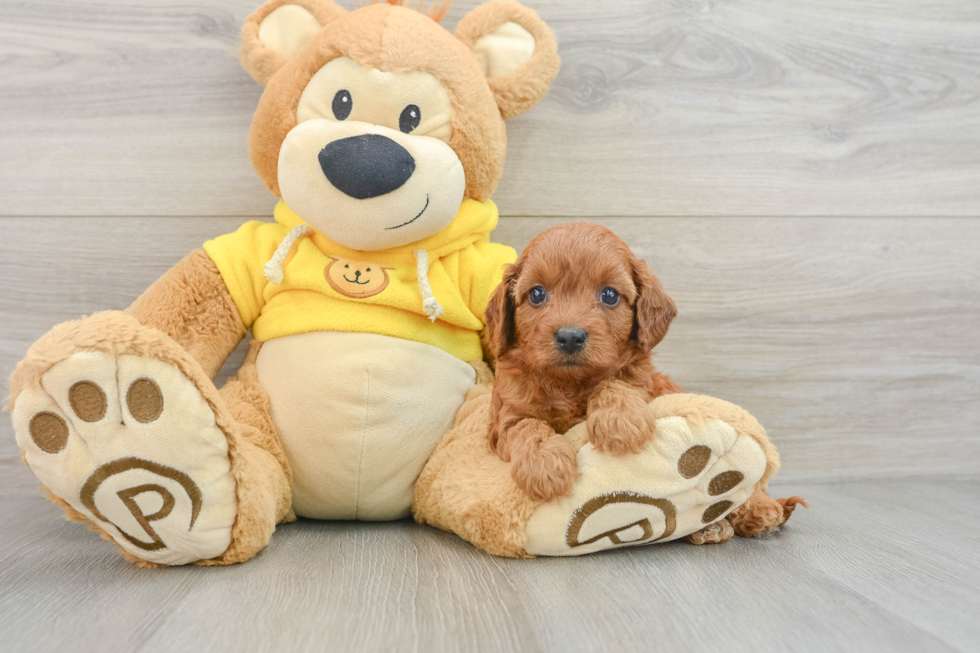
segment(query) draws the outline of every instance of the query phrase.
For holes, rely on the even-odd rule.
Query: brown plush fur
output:
[[[126,311],[145,326],[155,328],[167,335],[184,348],[201,366],[209,378],[215,375],[225,360],[245,336],[247,330],[215,264],[201,248],[188,255],[146,290]]]
[[[40,389],[42,376],[57,363],[80,351],[100,351],[114,356],[131,355],[156,359],[175,366],[193,383],[215,414],[215,422],[228,439],[229,457],[236,488],[237,512],[229,548],[221,557],[197,564],[230,564],[251,558],[266,545],[278,519],[288,518],[289,494],[288,476],[274,455],[256,445],[263,437],[255,427],[239,423],[199,363],[177,343],[159,330],[141,324],[132,316],[118,311],[109,311],[59,325],[33,344],[10,378],[9,408],[13,406],[20,393],[27,388]],[[66,510],[66,517],[77,521],[79,516],[75,510]],[[150,304],[165,303],[164,297],[148,297]],[[147,293],[166,292],[166,285],[154,287]],[[193,322],[197,311],[189,310],[188,321]],[[227,398],[236,397],[235,392],[229,391]],[[253,393],[262,389],[251,388]]]
[[[528,523],[539,503],[532,500],[516,483],[507,464],[491,451],[487,435],[492,397],[490,373],[478,374],[479,385],[471,390],[459,412],[453,427],[436,448],[417,482],[413,512],[416,520],[455,533],[477,546],[496,555],[521,558],[531,557],[525,549]],[[659,397],[647,406],[653,420],[680,417],[695,425],[719,419],[732,426],[739,435],[751,437],[759,444],[766,456],[766,470],[745,510],[752,511],[764,498],[778,505],[765,495],[764,489],[779,467],[779,458],[760,423],[743,410],[728,402],[692,394],[678,393]],[[719,543],[728,539],[732,532],[745,536],[752,534],[744,530],[740,533],[729,523],[742,512],[737,510],[727,518],[689,536],[688,541],[695,543]],[[581,425],[565,435],[574,452],[586,443],[585,429]],[[802,500],[795,498],[784,500],[789,510]]]
[[[441,441],[416,485],[416,520],[452,530],[490,553],[523,558],[527,524],[537,505],[515,482],[510,467],[491,451],[487,428],[493,402],[498,424],[510,424],[518,438],[494,437],[502,452],[524,462],[513,466],[536,497],[548,495],[574,475],[575,443],[555,435],[553,428],[565,429],[589,414],[587,438],[609,453],[627,453],[641,447],[655,418],[677,414],[694,420],[714,416],[753,432],[771,463],[752,500],[729,518],[738,534],[754,534],[779,526],[802,500],[796,497],[774,501],[764,494],[765,485],[779,460],[758,424],[738,411],[700,406],[691,396],[663,397],[647,409],[645,400],[681,389],[651,367],[648,353],[664,335],[676,309],[644,264],[632,257],[622,243],[592,228],[591,235],[607,257],[588,261],[566,276],[529,266],[527,272],[570,292],[597,284],[607,274],[621,284],[627,311],[619,308],[590,323],[597,344],[578,371],[559,370],[534,345],[535,325],[545,330],[547,320],[528,318],[518,286],[527,255],[511,270],[491,304],[489,334],[514,414],[504,416],[491,394],[489,368],[477,365],[478,386],[470,392],[451,432]],[[261,83],[269,82],[253,122],[249,148],[256,170],[276,195],[279,147],[295,123],[298,98],[313,74],[334,57],[347,56],[366,66],[392,72],[423,70],[440,79],[450,96],[453,110],[451,145],[466,170],[466,196],[483,201],[491,195],[502,172],[506,143],[503,120],[529,108],[545,94],[560,64],[553,34],[534,12],[508,1],[493,1],[475,10],[459,24],[457,39],[427,17],[403,7],[381,4],[348,13],[329,0],[269,0],[245,22],[240,53],[243,65]],[[250,559],[267,544],[277,522],[291,521],[290,470],[272,421],[268,397],[259,383],[255,362],[259,349],[255,343],[238,375],[219,392],[210,379],[247,331],[213,261],[201,250],[193,252],[144,293],[126,312],[107,312],[57,326],[33,345],[10,379],[9,408],[25,388],[40,389],[41,377],[57,363],[83,350],[153,358],[177,367],[195,386],[214,412],[216,424],[227,437],[238,508],[230,546],[221,556],[197,565],[230,564]],[[487,81],[470,48],[479,38],[510,20],[520,24],[537,39],[533,57],[509,76]],[[308,9],[324,27],[297,57],[288,61],[258,41],[259,25],[272,11],[289,2]],[[526,399],[518,392],[540,388],[538,399],[555,398],[556,412],[514,420]],[[50,492],[70,520],[83,521],[108,540],[111,536]],[[553,248],[546,260],[561,263],[563,254],[576,255],[579,238]],[[572,292],[563,304],[569,315],[584,315],[585,295]],[[551,478],[532,463],[543,451],[559,473]],[[158,567],[122,551],[125,557],[141,566]],[[576,390],[579,379],[595,392]]]
[[[487,339],[497,362],[489,438],[491,447],[504,461],[511,461],[515,481],[535,500],[546,501],[568,494],[576,477],[575,453],[569,441],[559,435],[587,417],[589,439],[597,449],[615,455],[639,452],[654,431],[647,405],[659,393],[682,391],[666,377],[655,373],[651,360],[652,349],[664,337],[677,309],[644,262],[635,257],[624,242],[604,227],[585,223],[572,223],[549,229],[533,239],[515,263],[508,268],[487,309]],[[564,326],[576,326],[588,332],[588,342],[582,351],[569,356],[554,344],[555,331]],[[604,288],[614,288],[620,295],[619,303],[611,308],[598,300]],[[532,288],[543,287],[549,298],[537,307],[527,297]]]
[[[531,59],[511,74],[504,77],[488,80],[501,114],[505,120],[518,115],[531,108],[548,92],[551,82],[556,76],[560,67],[560,59],[557,53],[557,43],[553,32],[538,16],[534,11],[511,0],[494,0],[479,6],[462,19],[456,30],[456,37],[471,49],[480,37],[492,32],[507,22],[514,22],[527,29],[535,39],[535,49]]]
[[[453,0],[432,0],[432,3],[427,10],[423,11],[423,5],[425,0],[420,0],[417,4],[411,0],[365,0],[365,3],[386,3],[391,5],[400,6],[411,8],[415,5],[416,10],[422,13],[436,22],[440,22],[448,13]]]
[[[242,27],[239,59],[244,69],[260,84],[266,84],[278,70],[286,64],[286,60],[276,52],[262,43],[258,37],[260,25],[267,16],[280,7],[288,4],[297,5],[306,9],[315,16],[321,25],[325,25],[342,16],[346,11],[331,0],[268,0],[247,18]]]
[[[488,84],[479,63],[467,45],[425,15],[403,7],[386,4],[370,5],[332,19],[299,55],[288,62],[269,81],[256,112],[248,140],[253,165],[269,189],[278,196],[278,155],[287,133],[297,125],[296,112],[300,96],[314,74],[328,62],[342,55],[370,68],[397,73],[413,71],[428,72],[441,81],[450,96],[452,109],[450,145],[461,161],[466,175],[465,196],[482,201],[490,198],[502,173],[506,150],[504,119],[529,108],[545,95],[560,64],[554,35],[535,13],[511,2],[492,2],[472,12],[485,17],[464,30],[469,37],[477,34],[478,26],[514,20],[540,39],[532,59],[511,75]],[[243,45],[243,51],[251,52],[255,45]],[[503,98],[504,105],[499,107],[496,98]]]
[[[454,426],[438,444],[416,483],[413,507],[414,516],[418,522],[453,532],[468,541],[494,555],[522,558],[530,557],[524,550],[527,524],[537,505],[513,481],[508,466],[491,452],[485,435],[490,411],[491,389],[489,383],[472,388],[455,419]],[[487,370],[484,380],[489,381],[492,377]]]

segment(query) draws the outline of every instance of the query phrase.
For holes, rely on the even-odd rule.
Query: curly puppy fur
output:
[[[764,491],[755,492],[744,504],[727,517],[737,535],[746,538],[756,536],[762,536],[777,531],[790,517],[799,504],[808,509],[809,505],[805,500],[797,496],[787,498],[773,499]]]
[[[487,346],[497,365],[491,412],[490,446],[502,460],[511,462],[514,481],[535,501],[548,501],[568,494],[576,478],[576,452],[561,434],[587,418],[588,439],[597,449],[617,456],[640,451],[654,431],[646,405],[658,395],[683,391],[666,376],[656,373],[651,361],[652,348],[664,338],[677,309],[645,262],[636,258],[625,243],[606,228],[588,223],[571,223],[549,229],[533,239],[516,262],[508,268],[487,309]],[[559,347],[556,335],[560,329],[576,328],[588,338],[579,350],[568,352]],[[615,290],[617,301],[605,303],[599,297],[607,289]],[[538,297],[543,289],[546,298],[535,305],[528,296],[534,288]]]
[[[691,534],[686,537],[686,541],[692,544],[698,545],[707,544],[718,544],[726,542],[734,535],[734,530],[728,519],[723,519],[709,525],[700,531]]]
[[[587,223],[571,223],[549,229],[532,240],[514,265],[509,266],[487,309],[486,349],[496,363],[489,434],[489,446],[502,460],[511,462],[513,481],[535,501],[548,501],[568,494],[577,477],[575,447],[559,434],[586,420],[588,438],[594,447],[615,456],[639,452],[654,431],[647,404],[658,396],[685,392],[667,376],[656,372],[651,361],[652,349],[663,339],[678,310],[646,264],[635,257],[623,241],[605,228]],[[802,498],[771,499],[762,486],[726,519],[688,537],[689,543],[723,543],[734,533],[744,538],[778,531],[799,504],[808,507]],[[584,348],[572,355],[556,347],[555,331],[568,325],[580,328],[589,335]],[[614,288],[621,298],[613,307],[602,303],[600,293],[606,288]],[[535,286],[544,289],[547,298],[535,306],[528,295]]]

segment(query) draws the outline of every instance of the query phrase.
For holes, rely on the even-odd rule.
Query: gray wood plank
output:
[[[124,562],[110,545],[78,525],[61,521],[57,509],[38,498],[0,498],[0,626],[9,650],[280,651],[592,651],[601,650],[860,651],[974,651],[980,567],[976,559],[977,519],[965,519],[951,532],[945,515],[973,515],[980,481],[915,481],[776,487],[811,499],[812,510],[798,513],[783,532],[764,540],[734,540],[717,548],[670,543],[571,559],[505,560],[482,554],[454,536],[404,521],[384,524],[302,522],[282,527],[262,555],[233,568],[140,570]],[[918,525],[919,533],[895,527],[896,523]]]
[[[819,2],[773,3],[766,0],[582,1],[527,0],[557,31],[565,64],[552,93],[537,109],[511,122],[509,162],[497,198],[506,216],[698,215],[978,215],[980,201],[980,6],[968,0],[823,0]],[[192,4],[150,0],[121,3],[92,0],[0,1],[0,144],[0,215],[264,215],[269,197],[247,162],[246,133],[261,90],[241,71],[235,55],[240,23],[260,0],[200,0]],[[445,24],[451,28],[477,1],[459,0]]]
[[[975,474],[980,454],[980,340],[977,336],[980,315],[980,221],[957,219],[689,219],[597,219],[624,237],[639,254],[651,262],[680,308],[680,315],[657,353],[656,364],[690,391],[726,398],[754,413],[767,428],[783,457],[782,479],[797,481]],[[239,218],[70,218],[0,219],[0,361],[3,380],[33,341],[58,322],[100,310],[124,308],[149,284],[188,251],[210,237],[237,228]],[[0,461],[8,462],[9,473],[0,474],[0,487],[12,492],[33,492],[36,482],[19,461],[7,417],[0,421]],[[522,248],[534,234],[562,220],[547,218],[513,218],[502,221],[494,239]],[[222,375],[235,371],[244,351],[240,349]]]

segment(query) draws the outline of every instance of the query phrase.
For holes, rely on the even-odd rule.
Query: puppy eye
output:
[[[534,286],[529,292],[528,296],[529,300],[532,305],[541,305],[547,298],[547,291],[541,286]]]
[[[620,295],[614,288],[606,287],[600,292],[600,301],[604,304],[610,307],[614,307],[619,303]]]
[[[407,134],[413,131],[420,124],[421,118],[420,108],[412,103],[404,108],[399,119],[399,126],[401,131]]]
[[[352,109],[352,99],[350,93],[346,90],[340,90],[335,95],[332,104],[332,111],[337,120],[344,121],[350,116]]]
[[[366,268],[366,272],[371,272],[371,268]]]

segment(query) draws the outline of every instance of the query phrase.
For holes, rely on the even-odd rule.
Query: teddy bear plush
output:
[[[763,493],[779,459],[760,425],[745,411],[719,400],[693,395],[662,396],[649,405],[658,432],[640,454],[615,457],[595,452],[578,426],[565,434],[578,448],[580,478],[569,496],[539,506],[522,493],[486,442],[491,374],[481,344],[486,305],[515,251],[489,241],[499,215],[490,197],[502,173],[506,148],[505,121],[529,109],[546,94],[559,68],[556,39],[538,15],[513,1],[494,0],[472,10],[452,34],[438,24],[446,4],[423,13],[390,2],[346,11],[329,0],[269,0],[246,20],[239,57],[247,71],[265,87],[248,136],[250,156],[260,177],[279,200],[272,222],[252,222],[204,244],[165,274],[125,311],[109,311],[57,326],[33,345],[11,378],[10,406],[21,455],[68,518],[88,523],[118,545],[125,557],[143,566],[234,563],[251,559],[267,544],[277,524],[303,518],[387,520],[409,517],[455,532],[487,551],[505,556],[568,555],[696,535],[704,540],[726,516],[755,502],[748,534],[777,527],[787,512]],[[254,340],[238,375],[219,390],[210,379],[251,328]]]

